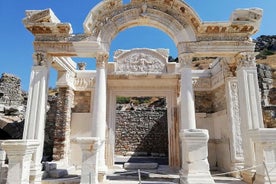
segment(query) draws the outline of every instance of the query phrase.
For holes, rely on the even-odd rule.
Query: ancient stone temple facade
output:
[[[26,11],[26,16],[23,21],[25,26],[35,37],[33,58],[34,62],[31,74],[27,111],[23,139],[21,149],[28,149],[28,155],[33,154],[30,169],[30,183],[40,182],[41,178],[41,158],[42,158],[49,72],[51,66],[58,71],[57,85],[60,97],[58,118],[56,125],[53,159],[60,164],[82,168],[81,183],[88,183],[88,178],[94,183],[102,182],[108,170],[114,165],[115,151],[116,97],[121,96],[129,97],[138,96],[157,96],[166,98],[167,108],[168,150],[168,163],[170,167],[178,169],[180,174],[180,183],[215,183],[210,173],[210,167],[224,172],[250,168],[257,165],[263,166],[240,173],[248,182],[256,172],[256,183],[267,183],[268,179],[262,162],[267,163],[267,167],[273,168],[276,160],[275,150],[276,130],[263,128],[263,118],[261,108],[254,49],[255,45],[249,37],[258,31],[262,16],[262,10],[257,8],[249,9],[236,9],[228,22],[202,22],[193,9],[181,0],[169,0],[155,1],[133,0],[128,4],[123,4],[121,0],[106,0],[101,2],[90,11],[84,22],[84,34],[73,34],[70,23],[61,23],[51,9]],[[136,48],[132,50],[118,50],[113,58],[109,58],[110,45],[115,35],[128,28],[141,25],[154,27],[163,31],[172,38],[178,50],[178,62],[168,62],[169,54],[168,49],[156,49]],[[74,57],[96,58],[96,70],[85,70],[82,65],[78,70]],[[212,64],[206,70],[194,70],[191,63],[197,58],[213,58]],[[11,145],[17,142],[7,142],[2,146],[13,154]],[[271,178],[276,175],[275,171],[270,173]]]

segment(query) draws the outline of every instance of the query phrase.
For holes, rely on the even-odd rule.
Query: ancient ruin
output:
[[[40,183],[43,175],[41,161],[43,153],[44,133],[47,105],[49,71],[51,67],[57,70],[58,78],[56,83],[59,93],[53,143],[53,159],[58,166],[81,168],[81,183],[101,183],[106,180],[107,173],[115,164],[116,107],[118,97],[162,97],[166,99],[168,166],[177,170],[182,184],[215,183],[209,169],[215,169],[222,172],[229,172],[236,177],[242,176],[247,183],[263,183],[276,182],[276,169],[272,170],[276,164],[276,130],[264,128],[255,56],[255,46],[250,37],[258,31],[262,17],[262,10],[257,8],[235,10],[228,22],[202,22],[193,9],[182,0],[133,0],[128,4],[123,4],[121,0],[106,0],[101,2],[90,11],[83,24],[84,34],[73,34],[71,24],[60,22],[51,9],[41,10],[27,10],[23,20],[25,27],[35,36],[33,58],[34,62],[31,74],[30,84],[23,139],[3,141],[2,146],[7,152],[11,164],[8,173],[8,181],[18,183]],[[125,29],[141,25],[154,27],[163,31],[173,40],[178,50],[178,62],[168,62],[169,50],[152,48],[135,48],[131,50],[118,50],[113,58],[109,58],[110,45],[114,37]],[[208,69],[200,70],[192,70],[192,63],[195,59],[205,57],[214,59]],[[96,70],[86,70],[84,63],[76,64],[74,57],[96,58]],[[12,167],[17,163],[24,163],[19,167]],[[271,172],[266,174],[266,167]],[[129,121],[125,121],[126,127]]]

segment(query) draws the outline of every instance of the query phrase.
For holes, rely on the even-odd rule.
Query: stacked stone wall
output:
[[[69,155],[70,131],[71,114],[71,110],[73,103],[74,97],[74,93],[71,89],[65,88],[59,88],[58,100],[57,103],[56,120],[54,136],[54,140],[53,159],[56,161],[63,160],[61,159],[66,159]]]
[[[73,113],[88,113],[90,112],[91,104],[91,92],[87,91],[76,91],[75,93],[74,104],[74,108],[72,110]]]
[[[44,145],[43,160],[47,161],[51,161],[52,159],[54,143],[54,136],[53,132],[55,132],[56,121],[57,107],[57,103],[58,99],[57,96],[48,96],[48,103],[49,109],[46,116],[45,132]]]
[[[167,109],[160,109],[158,110],[142,110],[144,111],[136,110],[116,111],[116,127],[115,154],[122,155],[126,155],[132,153],[156,156],[167,156],[168,152],[168,137],[167,114]]]

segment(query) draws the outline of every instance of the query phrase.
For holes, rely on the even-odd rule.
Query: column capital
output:
[[[97,68],[105,68],[106,64],[108,61],[109,54],[107,53],[101,53],[96,56],[96,61],[97,63],[96,64]]]
[[[191,53],[183,53],[179,55],[178,58],[179,62],[181,66],[181,68],[191,68],[193,58],[193,54]]]
[[[238,67],[238,69],[242,68],[243,67],[247,67],[245,68],[252,67],[256,67],[256,60],[255,58],[258,53],[254,52],[242,52],[238,54],[235,57]]]
[[[50,58],[48,58],[48,56],[46,52],[37,51],[33,53],[33,61],[34,61],[33,65],[36,66],[49,66],[49,62]]]

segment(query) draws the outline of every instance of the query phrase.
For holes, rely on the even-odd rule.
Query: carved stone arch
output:
[[[124,5],[121,0],[109,1],[107,0],[100,3],[90,11],[84,22],[84,27],[85,33],[95,37],[100,41],[106,45],[104,46],[108,49],[113,38],[120,32],[126,29],[137,26],[148,26],[156,28],[164,32],[172,38],[177,47],[180,42],[184,42],[196,41],[197,31],[202,23],[199,18],[192,8],[190,8],[187,4],[180,0],[147,1],[137,0],[132,0],[130,4]]]

